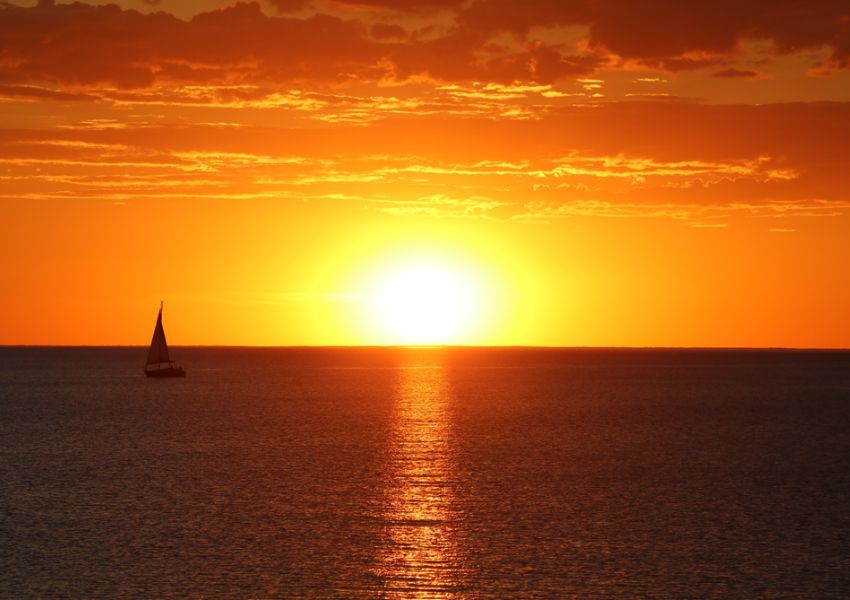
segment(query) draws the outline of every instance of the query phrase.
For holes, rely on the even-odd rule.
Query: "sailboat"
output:
[[[185,377],[186,373],[184,369],[176,363],[170,358],[162,322],[162,313],[163,307],[161,303],[144,371],[147,377],[165,378],[172,377]]]

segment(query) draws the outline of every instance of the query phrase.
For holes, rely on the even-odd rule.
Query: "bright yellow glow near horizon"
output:
[[[454,266],[437,262],[423,261],[392,266],[379,279],[370,297],[370,309],[381,340],[386,343],[410,345],[467,344],[482,299],[472,277]]]

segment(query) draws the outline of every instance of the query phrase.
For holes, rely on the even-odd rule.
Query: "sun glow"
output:
[[[374,319],[384,341],[397,344],[422,345],[463,343],[467,341],[475,322],[481,301],[473,279],[449,265],[421,263],[395,267],[377,282],[372,298],[372,308]]]

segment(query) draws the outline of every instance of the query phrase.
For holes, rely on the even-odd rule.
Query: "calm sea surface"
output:
[[[267,349],[177,348],[174,353],[189,371],[186,380],[148,380],[141,374],[146,348],[60,349],[0,348],[0,597],[50,597],[359,598],[850,598],[850,353],[827,352],[531,350]]]

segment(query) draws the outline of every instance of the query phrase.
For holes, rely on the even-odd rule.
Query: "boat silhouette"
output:
[[[184,369],[170,358],[162,321],[162,317],[163,303],[161,303],[144,371],[147,377],[161,378],[180,377],[185,377],[186,373]]]

